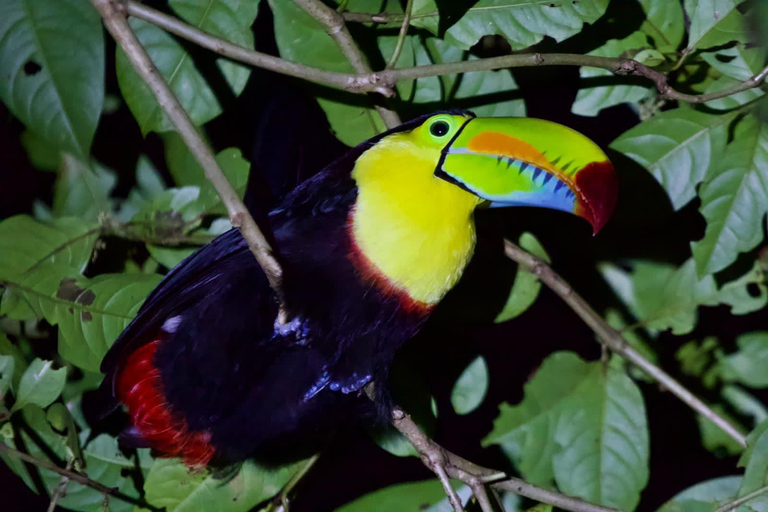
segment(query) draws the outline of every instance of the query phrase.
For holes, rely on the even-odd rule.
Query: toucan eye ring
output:
[[[436,137],[442,137],[446,135],[450,131],[450,127],[449,123],[443,120],[438,120],[431,125],[429,130],[431,134]]]

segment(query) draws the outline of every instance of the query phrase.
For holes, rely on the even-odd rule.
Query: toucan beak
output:
[[[536,206],[566,211],[584,218],[592,225],[595,234],[604,226],[614,211],[618,193],[618,181],[613,167],[599,147],[586,137],[566,127],[547,121],[528,118],[472,118],[467,121],[453,139],[443,150],[435,174],[490,202],[490,206]]]

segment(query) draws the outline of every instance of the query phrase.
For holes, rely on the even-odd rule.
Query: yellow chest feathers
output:
[[[433,175],[440,156],[438,149],[420,147],[411,140],[408,134],[394,134],[382,140],[358,158],[352,173],[358,187],[358,197],[351,215],[353,240],[358,249],[393,288],[406,293],[413,300],[430,305],[437,304],[459,279],[474,250],[475,234],[473,211],[479,201],[477,197]]]

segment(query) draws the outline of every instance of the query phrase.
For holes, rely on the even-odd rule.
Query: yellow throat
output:
[[[406,293],[413,300],[430,305],[436,305],[459,279],[474,250],[475,242],[474,209],[481,200],[468,192],[433,175],[435,167],[440,157],[440,149],[420,146],[412,133],[396,133],[383,139],[358,158],[352,173],[358,187],[358,196],[352,215],[352,230],[354,241],[360,251],[393,288]]]

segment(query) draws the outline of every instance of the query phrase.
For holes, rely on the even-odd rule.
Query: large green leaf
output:
[[[468,414],[480,406],[487,392],[488,386],[488,369],[486,361],[482,356],[479,356],[466,367],[457,380],[451,392],[450,400],[453,407],[457,414],[463,415]]]
[[[131,19],[130,23],[137,36],[189,115],[196,124],[203,124],[221,113],[221,106],[218,98],[206,79],[196,66],[192,58],[180,43],[165,31],[141,20]],[[210,34],[247,48],[253,48],[253,37],[250,27],[255,18],[258,2],[254,0],[169,0],[170,7],[186,22]],[[135,72],[123,51],[117,50],[117,76],[123,96],[139,124],[143,133],[173,130],[173,125],[163,112],[150,89]],[[220,57],[217,61],[218,69],[234,95],[238,95],[244,88],[250,72],[248,68]]]
[[[719,506],[730,501],[734,498],[741,483],[742,478],[739,476],[728,476],[708,480],[697,484],[681,492],[674,497],[660,508],[658,512],[710,512],[714,510]]]
[[[663,52],[674,51],[678,49],[685,33],[684,15],[681,2],[664,0],[639,0],[646,17],[639,29],[650,37],[653,47]]]
[[[75,158],[65,153],[62,158],[62,166],[58,175],[54,191],[52,214],[57,217],[75,217],[89,221],[97,221],[101,213],[111,213],[114,207],[114,201],[109,197],[117,183],[117,177],[115,172],[95,162],[90,165]]]
[[[736,115],[711,115],[689,109],[676,109],[658,114],[624,133],[611,144],[611,148],[623,153],[645,167],[665,189],[675,209],[681,208],[695,196],[697,186],[723,159],[727,137],[727,127]]]
[[[10,300],[3,300],[0,314],[5,314],[12,318],[19,318],[19,311],[25,313],[30,308],[39,317],[59,327],[59,353],[69,362],[87,370],[98,371],[101,359],[114,341],[135,315],[147,295],[159,282],[160,276],[136,273],[130,274],[104,274],[91,279],[86,279],[73,269],[54,264],[39,265],[35,271],[13,281],[6,281],[7,286],[16,292]]]
[[[744,81],[756,75],[765,66],[766,56],[766,49],[758,47],[746,47],[743,43],[735,46],[713,52],[706,52],[701,55],[704,60],[719,72],[724,74],[739,81]]]
[[[49,263],[65,266],[82,273],[90,259],[94,244],[98,236],[98,229],[95,225],[71,218],[58,219],[49,223],[38,222],[25,214],[6,219],[0,223],[0,279],[12,279],[25,272],[32,271],[38,266]]]
[[[104,49],[103,32],[98,14],[88,1],[77,0],[4,0],[0,6],[0,100],[28,127],[51,144],[82,159],[87,159],[104,100]]]
[[[215,479],[209,472],[192,472],[177,459],[156,459],[147,477],[144,487],[147,501],[154,506],[165,508],[166,512],[218,511],[223,512],[249,511],[259,503],[277,494],[290,477],[304,465],[306,460],[277,468],[268,468],[253,462],[245,462],[236,475],[228,480]]]
[[[768,332],[753,332],[740,335],[736,341],[739,349],[738,351],[722,359],[720,363],[723,379],[729,381],[735,381],[754,388],[768,388],[768,372],[765,371],[768,366]]]
[[[337,509],[336,512],[410,512],[433,511],[431,507],[441,503],[446,496],[441,483],[436,479],[398,484],[377,490],[362,497]]]
[[[698,306],[730,305],[732,314],[745,314],[759,309],[765,306],[768,293],[765,288],[762,272],[757,266],[740,278],[725,284],[719,288],[712,275],[698,276],[692,258],[678,268],[672,265],[654,262],[643,261],[633,262],[630,272],[609,264],[601,264],[601,272],[613,290],[634,316],[651,332],[655,332],[672,329],[673,334],[685,334],[693,330],[698,320]],[[749,293],[748,286],[758,286],[759,295],[754,297]]]
[[[748,116],[736,126],[734,140],[727,147],[725,157],[718,163],[717,170],[704,184],[700,193],[702,201],[701,212],[707,221],[707,229],[703,239],[691,245],[697,269],[700,275],[716,272],[730,265],[740,253],[754,248],[764,237],[762,226],[768,207],[768,125],[761,126],[758,120],[752,116]]]
[[[567,494],[580,497],[590,502],[594,502],[628,511],[634,510],[649,477],[649,442],[644,403],[639,389],[625,373],[599,363],[593,363],[571,399],[565,401],[554,437],[558,447],[553,459],[555,478],[559,488]]]
[[[687,15],[690,20],[689,37],[686,51],[689,52],[697,48],[709,47],[725,43],[732,39],[727,36],[723,36],[718,33],[719,26],[731,24],[736,16],[741,16],[734,8],[744,0],[685,0],[684,4]]]
[[[14,410],[18,410],[28,404],[34,404],[44,408],[51,404],[60,395],[66,381],[67,373],[66,368],[52,369],[53,361],[44,361],[38,358],[31,362],[22,376],[16,396],[16,401],[14,404]]]
[[[354,69],[337,44],[329,36],[325,26],[308,14],[292,1],[270,0],[269,4],[273,13],[276,41],[282,58],[315,67],[345,73],[354,73]],[[340,140],[348,145],[355,145],[385,130],[384,124],[377,112],[366,102],[365,98],[339,93],[339,98],[318,98],[318,102],[325,112],[332,129]]]
[[[439,13],[437,4],[435,0],[414,0],[410,25],[428,30],[434,35],[438,35],[439,19]]]
[[[525,399],[517,406],[503,405],[490,435],[483,440],[483,444],[499,444],[529,482],[546,485],[554,479],[563,492],[597,503],[632,511],[639,500],[639,493],[647,483],[649,450],[645,410],[641,394],[633,382],[621,370],[599,363],[586,363],[573,353],[561,352],[548,357],[534,377],[525,387]]]
[[[744,476],[738,491],[737,497],[743,497],[761,488],[765,487],[768,483],[768,422],[762,422],[747,438],[747,447],[739,461],[739,466],[744,467],[745,471]],[[762,495],[760,501],[768,502],[768,496]]]
[[[470,49],[482,36],[497,34],[505,37],[515,50],[525,48],[537,43],[547,36],[552,37],[557,41],[561,41],[581,31],[584,23],[592,23],[602,16],[608,4],[608,0],[581,0],[577,2],[566,0],[531,1],[527,0],[480,0],[447,30],[447,36],[455,41],[457,45],[464,49]]]
[[[608,70],[586,67],[581,67],[580,76],[586,86],[591,80],[597,84],[590,87],[581,87],[578,92],[572,108],[575,114],[586,116],[596,116],[603,109],[624,103],[638,103],[649,95],[652,88],[649,84],[635,84],[631,85],[617,83],[606,85],[600,84],[600,80],[614,82],[619,80]],[[590,52],[589,55],[604,57],[632,57],[641,50],[650,47],[647,35],[640,30],[621,40],[614,39],[610,40],[600,47]]]
[[[765,92],[759,88],[752,88],[738,93],[705,102],[706,107],[716,110],[732,110],[754,101],[764,96]],[[743,82],[724,75],[708,84],[703,92],[707,94],[731,88]]]

